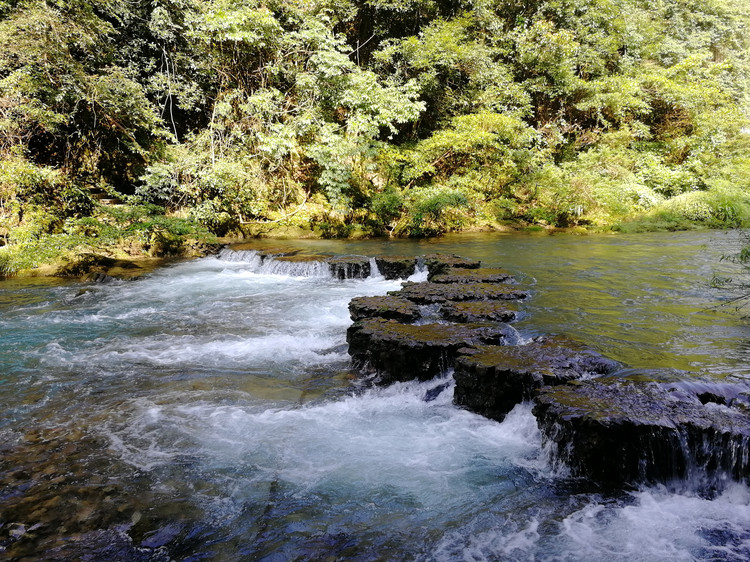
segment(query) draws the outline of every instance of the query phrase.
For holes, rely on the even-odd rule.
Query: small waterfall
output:
[[[563,386],[545,390],[538,396],[535,411],[546,444],[553,444],[549,449],[553,466],[563,463],[569,466],[573,475],[589,477],[607,486],[620,486],[624,484],[659,484],[709,497],[722,492],[730,482],[750,483],[750,423],[745,410],[746,386],[690,382],[668,384],[628,382],[605,378],[597,380],[586,380],[574,386]],[[730,396],[737,397],[727,404],[720,403]]]
[[[513,345],[520,346],[527,345],[533,342],[534,338],[530,336],[523,336],[516,328],[509,324],[507,326],[507,341],[506,345]]]
[[[428,270],[423,256],[419,256],[416,261],[415,271],[412,275],[408,277],[407,281],[414,282],[422,282],[427,281],[428,275]]]
[[[232,263],[239,263],[245,265],[251,272],[266,275],[283,275],[293,277],[306,277],[331,278],[331,272],[327,263],[320,260],[289,260],[263,254],[253,250],[234,250],[224,247],[216,257],[220,260]]]
[[[435,324],[435,323],[442,324],[449,324],[443,317],[441,313],[442,304],[439,304],[418,305],[420,315],[420,319],[413,323],[416,325]]]
[[[263,257],[258,252],[251,250],[233,250],[228,248],[224,248],[216,255],[219,260],[235,263],[244,263],[253,268],[260,267],[263,261]]]
[[[331,273],[327,263],[319,260],[302,261],[280,260],[276,258],[270,257],[263,261],[263,263],[258,272],[259,273],[271,275],[284,275],[292,277],[306,277],[331,278]]]
[[[385,278],[381,271],[380,271],[375,258],[370,256],[369,260],[370,268],[370,279],[375,280],[384,280]]]

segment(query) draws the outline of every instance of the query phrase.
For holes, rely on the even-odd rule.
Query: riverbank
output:
[[[307,240],[337,240],[352,242],[364,240],[401,241],[407,239],[437,240],[440,236],[415,237],[377,236],[365,230],[354,228],[334,234],[329,229],[282,223],[255,223],[243,225],[241,229],[226,237],[218,237],[185,219],[151,216],[136,208],[120,212],[119,222],[87,220],[64,233],[23,237],[19,236],[14,243],[0,247],[0,279],[13,276],[20,277],[53,276],[89,279],[98,276],[109,276],[119,278],[133,278],[175,260],[202,257],[216,252],[222,245],[257,240],[280,241]],[[669,231],[710,230],[706,225],[693,222],[663,220],[651,217],[604,227],[583,226],[561,227],[544,224],[513,223],[473,225],[445,235],[500,234],[559,234],[582,235],[624,234]]]

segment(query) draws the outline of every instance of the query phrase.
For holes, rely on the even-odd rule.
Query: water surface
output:
[[[262,264],[251,250],[169,266],[136,281],[91,286],[50,280],[5,281],[0,286],[0,551],[9,559],[114,560],[649,560],[744,559],[750,556],[750,494],[744,485],[730,484],[709,498],[682,485],[609,494],[550,470],[529,405],[521,405],[501,424],[453,407],[451,387],[429,402],[428,391],[450,379],[369,389],[350,371],[345,344],[348,302],[353,296],[382,294],[401,285],[376,276],[363,280],[334,281],[320,265]],[[533,292],[516,327],[525,335],[555,332],[570,335],[637,370],[668,378],[746,381],[750,375],[748,325],[733,308],[714,308],[725,296],[708,287],[712,274],[738,275],[734,265],[718,259],[736,248],[737,238],[720,232],[626,236],[465,235],[432,241],[299,241],[273,243],[313,254],[416,255],[438,251],[456,253],[508,268]]]

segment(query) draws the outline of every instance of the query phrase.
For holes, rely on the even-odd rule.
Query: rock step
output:
[[[406,283],[400,291],[391,291],[388,295],[399,296],[420,304],[431,304],[461,301],[494,300],[522,300],[529,296],[528,292],[511,286],[499,283],[442,283],[425,282],[421,283]]]
[[[750,391],[745,387],[720,387],[692,382],[667,385],[650,382],[643,374],[626,379],[620,364],[565,336],[542,336],[524,344],[516,331],[501,322],[516,319],[517,303],[529,294],[508,284],[513,280],[504,270],[481,269],[479,262],[456,256],[433,255],[426,258],[430,282],[410,283],[384,297],[364,297],[351,300],[350,313],[355,322],[346,333],[354,368],[379,375],[379,383],[432,378],[455,366],[455,403],[491,419],[502,420],[518,402],[534,399],[533,409],[546,446],[555,462],[567,465],[574,476],[583,476],[605,487],[669,481],[675,479],[701,480],[708,490],[716,490],[726,478],[750,482]],[[442,317],[457,324],[410,324],[420,319],[420,305],[436,305]],[[412,261],[405,258],[391,273],[411,271]]]
[[[518,308],[517,301],[494,301],[479,300],[475,301],[445,302],[440,309],[440,313],[443,318],[450,321],[462,323],[471,322],[481,322],[492,321],[505,323],[509,323],[518,319],[520,315]]]
[[[425,255],[424,262],[428,272],[428,281],[434,276],[439,275],[451,269],[478,269],[482,262],[453,254],[436,254]]]
[[[401,256],[382,256],[374,258],[380,272],[387,280],[406,279],[416,272],[417,264],[417,259],[413,257]]]
[[[404,323],[411,323],[416,321],[421,317],[420,310],[418,305],[404,298],[393,296],[376,296],[372,297],[357,297],[351,300],[349,304],[350,317],[355,321],[374,317],[397,320]]]
[[[370,258],[366,256],[344,256],[331,258],[326,260],[329,266],[332,275],[340,280],[349,279],[363,279],[369,277],[372,271]]]
[[[546,386],[555,386],[586,377],[593,377],[614,372],[620,365],[582,344],[564,336],[544,336],[524,345],[502,346],[481,346],[461,351],[463,355],[456,359],[454,376],[456,383],[454,394],[455,403],[483,416],[500,421],[518,404],[531,398],[536,390]]]
[[[551,445],[555,460],[568,466],[574,476],[583,476],[607,487],[618,487],[635,483],[666,483],[675,479],[686,479],[695,484],[710,488],[727,477],[750,483],[750,418],[743,409],[709,402],[703,403],[697,395],[679,391],[674,385],[616,380],[598,381],[586,381],[540,390],[533,409],[546,444]]]
[[[354,323],[347,331],[347,340],[354,367],[362,371],[378,374],[380,383],[387,384],[397,381],[418,380],[428,380],[440,374],[453,365],[459,349],[482,344],[502,344],[514,335],[507,326],[496,324],[434,324],[412,325],[382,318],[367,318]]]
[[[499,268],[476,268],[472,269],[462,268],[450,268],[443,270],[441,274],[432,275],[428,280],[434,283],[447,284],[480,283],[514,283],[515,280],[510,272]]]

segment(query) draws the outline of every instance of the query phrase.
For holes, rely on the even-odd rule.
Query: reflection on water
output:
[[[400,284],[377,277],[337,282],[317,266],[263,268],[250,252],[237,260],[210,258],[171,266],[137,281],[84,286],[52,280],[14,280],[0,284],[0,523],[0,553],[11,559],[174,560],[414,559],[419,560],[644,560],[745,559],[750,553],[750,497],[745,485],[730,486],[712,499],[658,488],[607,496],[549,470],[529,405],[520,406],[502,423],[495,423],[452,406],[452,388],[443,380],[371,390],[355,383],[344,345],[351,297],[384,294]],[[276,243],[308,252],[407,255],[453,252],[509,268],[534,294],[518,327],[522,336],[555,332],[578,338],[633,368],[673,377],[747,379],[750,374],[748,327],[735,311],[711,308],[721,296],[707,286],[714,272],[731,276],[734,266],[718,258],[733,251],[736,239],[720,232],[628,236],[467,235],[431,241],[300,241]]]

